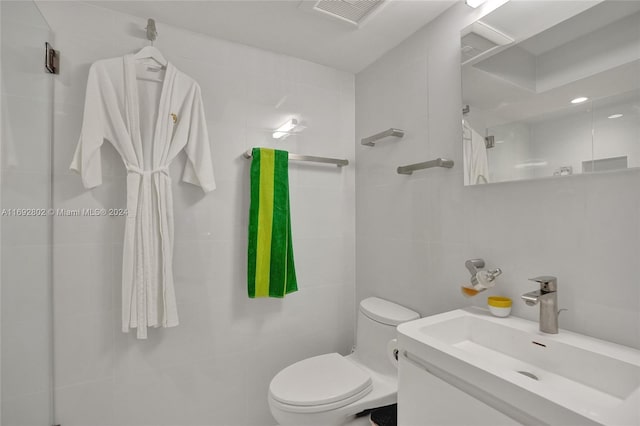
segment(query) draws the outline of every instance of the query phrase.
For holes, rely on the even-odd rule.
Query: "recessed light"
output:
[[[616,114],[611,115],[607,118],[611,119],[615,119],[618,118],[623,117],[623,114],[620,114],[618,113]]]
[[[572,104],[579,104],[584,102],[588,100],[590,98],[584,97],[578,97],[572,100],[571,101]]]
[[[466,0],[466,4],[471,7],[474,8],[476,8],[486,2],[486,0]]]

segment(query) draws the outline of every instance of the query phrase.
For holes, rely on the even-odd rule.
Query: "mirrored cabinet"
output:
[[[640,166],[640,1],[600,1],[560,2],[544,1],[510,1],[464,29],[461,35],[461,57],[463,97],[463,133],[465,184],[469,185],[634,168]]]

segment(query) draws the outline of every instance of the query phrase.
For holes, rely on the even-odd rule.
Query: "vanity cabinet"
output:
[[[447,426],[466,426],[470,425],[479,426],[502,426],[521,425],[518,422],[452,385],[430,373],[420,364],[402,354],[399,358],[398,395],[398,426],[430,425]]]
[[[640,425],[640,351],[564,330],[557,334],[541,333],[537,322],[514,317],[498,318],[480,308],[464,308],[407,322],[398,325],[398,423],[403,426],[434,426],[449,425],[472,426],[540,425],[621,426]]]

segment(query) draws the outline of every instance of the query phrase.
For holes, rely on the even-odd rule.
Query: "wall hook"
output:
[[[146,32],[146,36],[149,41],[151,41],[151,45],[153,45],[153,43],[157,38],[157,36],[158,32],[157,32],[155,20],[151,18],[148,18],[147,25],[145,28]]]

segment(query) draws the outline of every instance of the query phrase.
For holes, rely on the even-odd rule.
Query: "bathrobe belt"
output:
[[[160,222],[166,213],[165,187],[161,188],[158,184],[152,185],[152,179],[153,175],[161,175],[170,180],[168,166],[163,166],[150,170],[146,170],[134,165],[126,164],[127,172],[136,174],[141,177],[141,185],[136,189],[137,195],[136,200],[137,206],[127,206],[131,210],[143,213],[136,220],[142,235],[142,247],[138,246],[136,250],[136,256],[140,256],[142,260],[142,270],[133,271],[137,274],[142,274],[142,280],[136,279],[132,294],[136,307],[136,318],[130,318],[137,329],[137,337],[143,339],[147,337],[147,327],[166,326],[167,301],[165,297],[167,282],[167,272],[165,262],[162,262],[162,289],[153,288],[153,284],[158,282],[156,275],[156,269],[152,261],[152,253],[154,249],[152,227],[152,216],[153,210],[151,206],[153,201],[151,195],[152,186],[155,190],[156,199]],[[167,231],[160,225],[159,230],[161,257],[166,260],[165,252],[171,248],[166,246]],[[157,314],[158,298],[159,293],[162,297],[163,313],[163,318],[158,322]],[[145,207],[140,210],[137,208],[140,202],[142,196],[142,203]]]
[[[157,173],[161,173],[168,177],[169,177],[168,166],[163,166],[150,170],[144,170],[141,168],[130,164],[126,164],[126,168],[127,172],[135,173],[140,175],[144,178],[146,176],[150,176]]]

